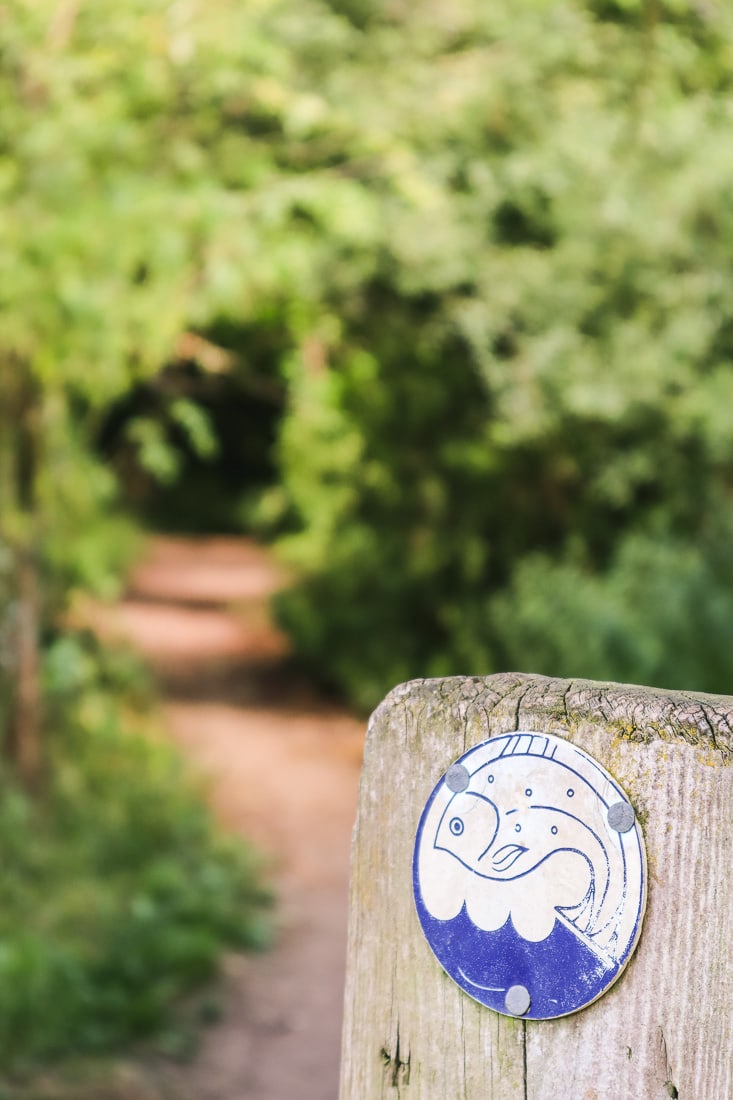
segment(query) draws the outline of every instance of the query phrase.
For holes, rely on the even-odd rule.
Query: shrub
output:
[[[268,895],[259,859],[243,841],[221,834],[172,751],[151,734],[138,706],[130,706],[131,662],[96,652],[88,640],[65,636],[52,645],[45,660],[50,717],[51,764],[43,797],[30,799],[6,773],[0,773],[0,843],[3,853],[3,873],[0,877],[0,1057],[6,1070],[72,1054],[108,1052],[135,1040],[164,1038],[182,994],[214,975],[223,948],[263,948],[269,940]],[[119,691],[120,678],[127,685],[127,699]]]

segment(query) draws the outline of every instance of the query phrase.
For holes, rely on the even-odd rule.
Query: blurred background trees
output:
[[[17,753],[34,759],[21,713],[36,707],[24,630],[44,632],[77,585],[108,589],[119,570],[120,539],[111,517],[118,486],[147,518],[182,528],[255,529],[278,537],[296,578],[278,611],[300,654],[321,677],[366,708],[394,681],[411,676],[521,666],[561,674],[633,679],[711,689],[725,686],[731,635],[729,557],[733,324],[731,171],[732,16],[727,5],[686,0],[540,0],[519,10],[501,0],[412,6],[389,3],[126,3],[100,8],[70,0],[30,5],[19,0],[2,8],[0,219],[4,573],[13,623],[5,623]]]
[[[38,601],[55,612],[74,585],[109,586],[119,567],[119,531],[109,538],[116,474],[139,511],[172,527],[258,530],[278,536],[298,581],[280,601],[280,617],[310,667],[362,706],[371,706],[392,682],[412,675],[522,668],[718,689],[727,679],[731,590],[726,548],[730,523],[733,284],[731,280],[731,14],[727,5],[686,0],[540,0],[519,10],[501,0],[420,5],[225,0],[104,6],[50,2],[7,4],[2,13],[0,215],[4,576],[16,593],[16,632],[35,597],[19,563],[33,559],[43,578]]]
[[[113,595],[136,544],[130,514],[177,529],[248,531],[276,540],[294,577],[277,610],[299,656],[320,679],[366,710],[395,682],[411,677],[512,669],[727,692],[733,669],[733,427],[733,8],[719,0],[433,0],[417,5],[391,0],[146,0],[8,0],[0,8],[0,709],[8,753],[30,787],[44,770],[43,722],[57,721],[51,689],[79,666],[65,624],[80,589]]]
[[[351,241],[348,265],[336,247],[320,312],[290,363],[288,402],[279,437],[280,485],[268,499],[284,501],[291,530],[282,542],[302,579],[280,602],[281,619],[312,666],[366,708],[393,683],[412,676],[514,669],[720,690],[726,688],[731,636],[730,508],[733,285],[730,260],[733,220],[731,201],[731,12],[724,4],[618,3],[465,4],[344,12],[361,35],[357,62],[344,60],[319,82],[320,95],[348,104],[370,154],[342,170],[360,182],[362,241]],[[331,209],[318,218],[323,240],[335,239]]]

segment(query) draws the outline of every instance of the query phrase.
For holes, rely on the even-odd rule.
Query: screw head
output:
[[[449,789],[455,793],[459,793],[463,791],[468,787],[470,780],[470,774],[465,766],[459,763],[455,763],[449,767],[445,775],[445,782]]]
[[[635,813],[633,808],[628,802],[620,801],[609,807],[607,817],[608,824],[611,828],[620,833],[625,833],[631,830],[635,823]]]
[[[529,1010],[531,1003],[531,999],[529,991],[521,983],[510,987],[507,991],[505,998],[505,1008],[509,1014],[519,1017],[524,1016]]]

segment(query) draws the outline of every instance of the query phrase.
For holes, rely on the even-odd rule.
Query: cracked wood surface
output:
[[[733,969],[729,961],[730,923],[733,912],[733,698],[518,674],[413,681],[393,689],[372,717],[367,739],[353,844],[348,958],[340,1100],[596,1100],[667,1099],[696,1100],[733,1096]],[[501,1016],[469,999],[440,969],[421,931],[412,899],[411,865],[416,831],[425,802],[444,770],[465,750],[491,736],[517,729],[558,734],[597,758],[626,790],[642,821],[649,863],[647,912],[639,944],[623,976],[602,998],[584,1010],[556,1021],[520,1021]]]

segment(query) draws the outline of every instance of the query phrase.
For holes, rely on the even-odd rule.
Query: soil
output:
[[[286,640],[274,627],[268,611],[269,597],[284,581],[267,552],[248,541],[228,538],[157,538],[134,575],[128,594],[105,625],[124,634],[149,661],[162,688],[164,721],[169,734],[204,780],[211,805],[224,826],[251,840],[270,860],[277,899],[275,944],[265,954],[228,957],[218,995],[220,1018],[205,1029],[197,1054],[188,1064],[159,1063],[145,1072],[156,1094],[188,1100],[332,1100],[337,1097],[345,955],[349,850],[365,724],[321,695],[292,669]]]

